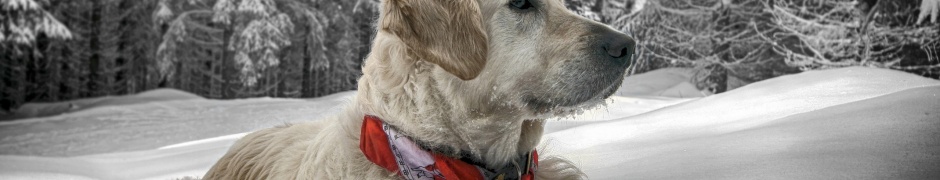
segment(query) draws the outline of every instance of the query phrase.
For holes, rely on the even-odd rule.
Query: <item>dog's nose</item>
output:
[[[607,30],[602,36],[604,41],[602,48],[611,59],[612,60],[619,64],[628,65],[635,51],[635,47],[636,43],[633,39],[625,34],[611,30]]]

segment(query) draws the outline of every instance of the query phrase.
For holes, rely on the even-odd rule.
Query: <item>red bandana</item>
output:
[[[407,137],[402,135],[375,116],[365,116],[362,126],[360,141],[360,149],[370,161],[409,180],[417,180],[466,179],[512,179],[533,180],[535,169],[537,165],[537,153],[534,149],[523,161],[529,167],[519,170],[512,170],[519,174],[497,173],[441,154],[425,151]]]

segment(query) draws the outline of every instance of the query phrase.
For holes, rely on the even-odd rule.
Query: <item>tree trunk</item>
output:
[[[60,79],[59,88],[59,94],[61,94],[62,99],[74,99],[82,93],[79,90],[82,85],[78,78],[78,73],[75,72],[75,68],[71,65],[77,61],[69,61],[70,57],[74,57],[71,52],[70,45],[61,44],[61,47],[56,54],[58,54],[59,62],[57,66],[61,70],[60,76],[57,77]]]
[[[12,63],[13,65],[12,57],[4,56],[0,56],[0,109],[4,110],[8,110],[12,109],[11,100],[11,94],[8,92],[12,92],[13,89],[11,84],[12,80],[12,74],[8,74],[12,72]],[[9,54],[5,49],[0,49],[0,53]]]
[[[291,46],[281,50],[279,53],[279,57],[281,61],[279,65],[277,71],[270,72],[275,76],[274,80],[277,84],[277,89],[276,87],[272,96],[277,97],[287,97],[286,93],[288,88],[287,85],[289,81],[292,77],[290,73],[295,72],[291,67],[294,63],[289,59],[289,55],[295,47]]]
[[[43,70],[40,68],[43,60],[39,58],[39,54],[35,50],[35,46],[31,46],[27,47],[24,46],[24,51],[26,52],[26,56],[23,59],[25,82],[20,85],[23,91],[23,95],[26,95],[22,99],[21,103],[25,103],[27,101],[31,101],[42,100],[43,95],[47,89],[42,87],[47,82],[42,80],[41,77],[43,74]]]
[[[130,15],[126,15],[121,20],[117,29],[120,34],[120,38],[117,47],[118,56],[115,60],[115,66],[123,69],[115,73],[115,80],[119,85],[115,89],[118,94],[127,94],[136,92],[134,85],[136,85],[133,80],[133,73],[131,70],[136,67],[134,62],[135,60],[130,59],[131,54],[128,50],[131,42],[134,37],[132,37],[134,29],[131,26],[134,16]],[[123,11],[128,11],[134,7],[132,1],[139,1],[137,0],[121,0],[116,13],[126,13]]]
[[[175,62],[177,63],[175,67],[175,74],[173,78],[172,79],[168,79],[167,81],[171,81],[171,87],[176,88],[182,90],[188,90],[188,89],[184,80],[182,80],[185,75],[185,72],[183,66],[186,66],[186,64],[182,62]]]
[[[234,52],[228,48],[232,42],[231,41],[231,37],[234,33],[234,27],[222,27],[225,29],[222,37],[224,42],[222,46],[221,72],[222,76],[221,91],[222,98],[235,98],[233,92],[232,86],[233,76],[235,72],[233,65],[234,59]]]
[[[28,75],[26,72],[28,62],[30,61],[29,56],[30,52],[26,52],[22,57],[14,59],[13,70],[12,69],[14,82],[12,86],[15,90],[9,95],[12,99],[12,107],[17,107],[23,104],[25,100],[27,93],[26,89],[28,86]]]
[[[314,76],[313,79],[312,77],[314,83],[313,86],[314,91],[312,92],[313,96],[310,97],[317,97],[322,95],[322,91],[324,90],[324,86],[320,83],[324,81],[324,78],[322,77],[323,73],[326,70],[322,69],[319,69],[313,72]]]
[[[101,90],[98,83],[100,80],[100,71],[101,51],[101,43],[99,38],[99,34],[101,31],[101,22],[102,0],[92,0],[92,10],[90,14],[90,32],[88,37],[89,39],[89,48],[91,55],[88,60],[88,76],[87,87],[85,96],[88,97],[98,96]]]
[[[47,92],[48,94],[49,100],[54,101],[58,101],[62,100],[59,93],[60,84],[62,84],[63,79],[59,78],[61,75],[61,69],[59,68],[59,64],[62,63],[59,59],[48,55],[44,57],[47,63],[44,68],[48,70],[48,74],[46,74],[46,83],[45,88],[48,88]]]
[[[313,58],[310,51],[310,47],[312,42],[309,39],[308,35],[304,36],[303,51],[302,49],[303,54],[302,56],[303,60],[302,73],[302,82],[301,97],[313,97],[313,91],[311,86],[312,80],[311,73],[312,75],[311,67]],[[304,32],[309,33],[312,29],[307,25]]]
[[[4,109],[13,109],[20,105],[24,100],[25,86],[27,82],[26,78],[25,69],[26,55],[6,55],[0,58],[3,62],[0,62],[4,66],[0,66],[0,77],[2,77],[0,85],[3,85],[0,91],[0,106]],[[0,50],[0,52],[14,54],[10,51],[16,51],[15,48],[19,45],[13,45],[10,50],[4,49]]]

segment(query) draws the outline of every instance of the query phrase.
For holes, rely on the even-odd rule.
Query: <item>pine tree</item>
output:
[[[211,8],[214,2],[179,0],[160,0],[155,13],[154,19],[161,28],[162,38],[156,52],[157,53],[156,64],[159,73],[168,86],[197,93],[213,98],[230,97],[226,87],[230,68],[225,66],[227,62],[231,62],[231,53],[224,51],[227,39],[222,36],[228,32],[225,26],[211,22],[214,13]]]
[[[117,57],[115,61],[116,70],[115,75],[115,91],[119,94],[135,93],[155,88],[153,63],[155,62],[154,57],[159,37],[159,33],[152,20],[153,16],[152,10],[156,8],[158,0],[120,0],[117,10],[115,14],[121,15],[118,21],[117,32],[118,38],[116,46]]]
[[[372,24],[378,13],[377,0],[338,1],[314,0],[99,0],[77,1],[9,0],[0,2],[0,46],[0,50],[5,56],[0,57],[0,103],[6,109],[29,101],[53,101],[107,95],[134,93],[158,87],[169,87],[181,89],[212,98],[228,98],[262,96],[297,97],[312,97],[356,88],[355,81],[359,77],[361,62],[368,53],[373,30]]]
[[[0,2],[0,54],[3,54],[0,58],[0,109],[10,109],[36,97],[35,93],[31,93],[37,88],[44,89],[44,84],[37,84],[33,82],[43,78],[36,75],[51,63],[43,60],[43,53],[38,50],[36,42],[54,38],[63,39],[68,39],[72,37],[71,31],[50,14],[44,7],[49,5],[49,1],[41,0],[5,0]]]
[[[0,2],[0,22],[5,22],[0,25],[0,40],[4,47],[10,47],[9,42],[20,44],[32,44],[36,39],[39,34],[43,34],[49,37],[67,39],[72,37],[71,32],[48,12],[41,7],[48,4],[48,0],[5,0]]]
[[[240,0],[198,1],[194,3],[185,4],[180,1],[164,0],[157,12],[159,21],[167,22],[169,28],[158,51],[164,72],[172,65],[186,66],[181,69],[191,69],[198,68],[190,62],[214,59],[203,63],[209,65],[207,72],[216,72],[211,79],[220,82],[221,97],[241,97],[266,93],[268,89],[279,84],[263,84],[262,91],[250,90],[263,76],[266,69],[280,65],[282,56],[281,50],[291,45],[294,26],[291,16],[279,8],[297,6],[286,6],[286,2],[294,5],[304,5],[298,1]],[[184,74],[167,73],[172,77]],[[174,9],[183,12],[174,14]],[[216,58],[197,58],[209,56]],[[304,15],[304,13],[296,13],[295,15]]]

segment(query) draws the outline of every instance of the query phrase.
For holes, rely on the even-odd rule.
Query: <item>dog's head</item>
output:
[[[620,84],[626,68],[630,65],[635,43],[633,39],[602,24],[588,20],[570,12],[565,8],[562,0],[384,0],[382,17],[379,23],[381,31],[395,35],[408,46],[410,51],[420,58],[437,65],[454,76],[466,81],[463,96],[472,96],[487,100],[478,104],[491,107],[495,104],[526,107],[533,115],[579,108],[589,102],[602,100],[612,94]]]
[[[632,58],[635,44],[633,39],[604,25],[581,17],[568,11],[561,0],[382,0],[382,10],[373,51],[364,68],[364,76],[360,83],[360,99],[367,99],[366,112],[403,122],[390,122],[418,140],[436,144],[458,143],[454,148],[480,156],[489,156],[499,151],[526,152],[534,147],[541,135],[542,119],[554,115],[562,115],[598,104],[616,91]],[[513,155],[490,157],[480,157],[492,164],[508,161]],[[451,131],[455,137],[447,137]]]

